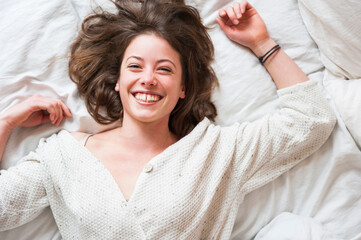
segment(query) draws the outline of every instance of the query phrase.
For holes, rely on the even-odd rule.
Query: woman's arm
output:
[[[57,99],[49,98],[38,95],[34,95],[36,96],[31,97],[24,101],[17,104],[6,111],[0,114],[0,160],[1,160],[7,141],[13,129],[19,126],[24,127],[31,127],[50,122],[55,125],[58,126],[62,120],[66,117],[72,117],[70,110],[67,107],[61,100]]]
[[[0,170],[0,231],[7,230],[22,225],[30,220],[49,204],[43,184],[44,171],[42,165],[38,163],[40,162],[39,147],[38,150],[23,158],[21,163],[6,170]],[[57,99],[48,98],[37,95],[15,105],[4,112],[0,114],[0,160],[4,150],[8,139],[13,129],[19,126],[26,127],[31,127],[50,122],[55,125],[58,126],[65,117],[71,117],[70,111],[63,102]]]
[[[236,3],[231,7],[219,10],[219,16],[216,20],[221,28],[230,39],[235,42],[251,49],[257,57],[263,56],[277,44],[271,39],[264,23],[262,19],[255,9],[246,1],[244,0],[240,3]],[[307,81],[308,77],[303,72],[283,50],[281,48],[275,52],[265,61],[264,65],[271,76],[277,87],[279,89],[291,86],[301,82]]]
[[[307,157],[321,147],[330,135],[336,122],[335,115],[314,80],[306,82],[308,78],[286,53],[279,48],[263,63],[273,79],[278,89],[285,88],[278,91],[280,111],[262,118],[253,122],[244,122],[239,126],[236,141],[237,153],[235,159],[237,160],[244,177],[242,186],[244,193],[250,192],[274,179]],[[246,0],[219,11],[220,18],[216,20],[227,36],[232,40],[251,49],[257,57],[263,56],[277,44],[269,36],[263,21],[254,8]]]

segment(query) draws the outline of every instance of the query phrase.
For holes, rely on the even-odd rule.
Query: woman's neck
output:
[[[163,150],[177,141],[178,139],[175,134],[170,131],[168,125],[168,119],[163,121],[159,121],[150,123],[146,123],[137,121],[133,121],[128,119],[123,119],[122,127],[118,128],[118,132],[124,140],[126,140],[134,144],[134,143],[140,148],[146,149],[153,148],[154,150],[159,149]]]

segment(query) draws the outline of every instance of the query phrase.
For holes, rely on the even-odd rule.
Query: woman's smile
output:
[[[157,94],[150,93],[144,92],[134,92],[136,93],[132,93],[132,94],[137,101],[138,102],[142,104],[147,103],[156,103],[162,99],[163,97]]]

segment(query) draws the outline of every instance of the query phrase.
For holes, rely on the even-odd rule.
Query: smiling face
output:
[[[124,111],[123,122],[131,119],[137,121],[145,123],[160,121],[168,124],[170,114],[178,102],[179,98],[185,98],[185,88],[182,82],[182,68],[179,53],[171,47],[166,40],[153,34],[144,34],[138,36],[131,41],[124,54],[120,69],[120,77],[115,89],[119,91]]]

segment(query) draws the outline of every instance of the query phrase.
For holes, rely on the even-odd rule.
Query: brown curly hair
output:
[[[113,2],[117,8],[117,13],[112,13],[101,10],[96,12],[89,16],[83,21],[81,31],[72,46],[69,64],[69,76],[77,85],[80,96],[84,97],[89,114],[99,123],[108,124],[123,118],[123,108],[119,95],[114,89],[120,74],[120,66],[125,50],[133,39],[142,34],[152,33],[165,39],[180,55],[182,67],[182,79],[186,89],[186,99],[180,99],[171,114],[169,121],[169,129],[179,137],[186,136],[205,116],[213,121],[217,114],[215,106],[211,101],[211,94],[214,87],[218,85],[218,80],[210,64],[213,60],[214,52],[213,45],[206,28],[202,23],[199,13],[194,7],[186,5],[184,1],[174,0],[119,0]]]

